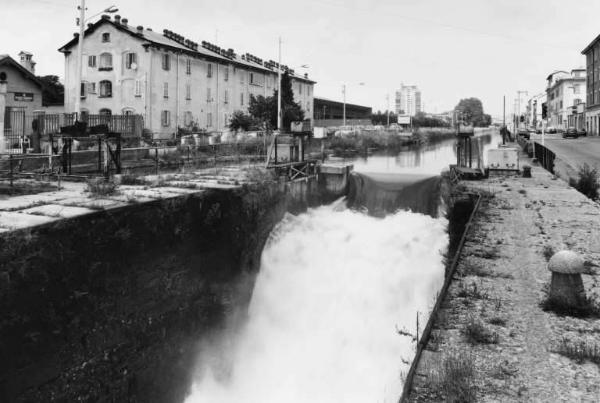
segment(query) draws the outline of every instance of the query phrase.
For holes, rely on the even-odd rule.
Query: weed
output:
[[[555,254],[555,251],[553,247],[549,245],[545,245],[543,248],[543,249],[542,253],[546,261],[549,261],[551,257]]]
[[[571,341],[567,337],[563,337],[550,351],[567,357],[580,364],[584,363],[586,361],[592,362],[600,366],[600,347],[597,343],[589,342],[585,340]]]
[[[506,319],[496,316],[491,318],[488,321],[490,324],[504,327],[505,326],[507,322]]]
[[[91,196],[96,197],[112,195],[117,193],[117,185],[111,181],[107,181],[103,178],[95,178],[87,181],[87,190]]]
[[[458,297],[474,299],[488,299],[488,294],[484,292],[479,288],[475,282],[471,282],[468,286],[462,281],[459,286],[459,290],[457,294]]]
[[[475,364],[473,354],[469,351],[452,351],[445,354],[442,360],[432,372],[431,377],[434,382],[433,389],[441,392],[446,397],[442,400],[449,402],[459,402],[470,403],[476,401],[475,382],[474,383],[475,371]]]
[[[145,185],[146,181],[135,175],[129,174],[125,174],[121,176],[121,184],[124,185]]]
[[[497,344],[499,337],[497,333],[489,330],[485,326],[483,322],[471,316],[463,328],[463,332],[467,339],[471,344]]]
[[[587,163],[583,163],[585,164],[579,169],[578,176],[578,180],[570,179],[568,183],[581,193],[593,200],[597,200],[599,196],[598,191],[600,187],[598,176],[598,167],[591,168]]]

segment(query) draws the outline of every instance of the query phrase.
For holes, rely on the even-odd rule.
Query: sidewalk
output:
[[[546,256],[563,249],[578,251],[588,263],[589,274],[583,276],[586,293],[598,301],[600,288],[597,266],[600,262],[600,207],[539,166],[532,166],[532,178],[493,176],[484,181],[462,182],[471,190],[485,192],[493,196],[484,199],[469,233],[454,278],[434,323],[432,335],[418,365],[409,401],[440,401],[455,396],[461,401],[584,402],[600,402],[600,319],[561,316],[543,310],[540,304],[545,298],[552,274],[546,269]],[[580,362],[564,355],[566,351],[577,347],[589,351],[595,349],[595,364],[586,359]],[[520,153],[521,164],[533,165],[525,153]]]

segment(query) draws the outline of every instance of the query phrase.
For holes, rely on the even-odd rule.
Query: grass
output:
[[[104,196],[113,195],[117,193],[117,185],[111,181],[107,181],[103,178],[95,178],[87,181],[87,190],[91,196],[95,197],[99,197]]]
[[[541,303],[540,305],[543,310],[547,312],[553,312],[561,316],[568,316],[582,318],[600,318],[600,308],[599,304],[590,298],[586,298],[582,304],[577,306],[573,306],[567,303],[563,300],[559,298],[550,298],[548,295]]]
[[[121,175],[121,184],[124,185],[145,185],[146,181],[135,175],[129,174],[125,174]]]
[[[580,364],[589,361],[594,363],[600,366],[600,347],[597,343],[585,341],[585,340],[572,341],[566,337],[564,337],[549,351],[565,356]]]
[[[461,270],[464,275],[471,275],[480,277],[501,278],[515,278],[510,274],[500,273],[486,268],[480,265],[475,264],[471,262],[467,262],[462,265],[462,270]]]
[[[476,394],[474,378],[475,378],[475,365],[473,355],[470,351],[453,351],[445,354],[441,362],[436,364],[437,368],[433,369],[431,376],[434,384],[432,389],[441,392],[444,397],[443,401],[450,402],[457,402],[470,403],[476,401]]]
[[[497,333],[488,329],[483,322],[476,318],[471,316],[468,320],[463,329],[463,333],[466,337],[468,342],[472,344],[498,344],[499,337]]]

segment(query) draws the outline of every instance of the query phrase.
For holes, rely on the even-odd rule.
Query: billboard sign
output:
[[[397,123],[401,125],[410,125],[411,123],[411,116],[407,115],[399,115],[397,119],[398,119]]]

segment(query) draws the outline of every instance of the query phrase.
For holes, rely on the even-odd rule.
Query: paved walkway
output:
[[[255,181],[257,174],[253,171],[261,168],[249,167],[221,167],[185,173],[143,176],[138,179],[140,185],[120,185],[113,194],[102,196],[90,194],[86,183],[62,182],[60,190],[45,191],[16,196],[0,195],[0,233],[47,223],[58,220],[92,213],[99,210],[107,210],[122,207],[127,205],[182,196],[186,194],[197,193],[207,189],[226,189],[239,187],[243,184]],[[17,180],[14,188],[57,187],[57,182],[38,182],[34,180]],[[117,175],[116,182],[120,181]]]
[[[531,178],[497,176],[481,182],[464,182],[469,187],[491,193],[493,197],[483,203],[467,239],[457,271],[434,325],[434,330],[417,368],[411,401],[444,401],[444,379],[451,373],[448,385],[457,385],[461,374],[457,369],[457,362],[461,361],[474,371],[469,383],[477,401],[566,402],[600,402],[600,366],[588,361],[578,362],[556,352],[564,339],[571,347],[583,342],[600,350],[600,320],[559,316],[540,308],[552,275],[546,268],[545,252],[572,249],[582,254],[590,266],[590,274],[583,276],[587,295],[597,299],[600,295],[598,270],[594,266],[600,263],[600,207],[538,166],[533,166]],[[473,323],[480,325],[481,334],[487,332],[489,343],[468,342],[467,329],[474,329]],[[522,163],[532,163],[522,153]]]

